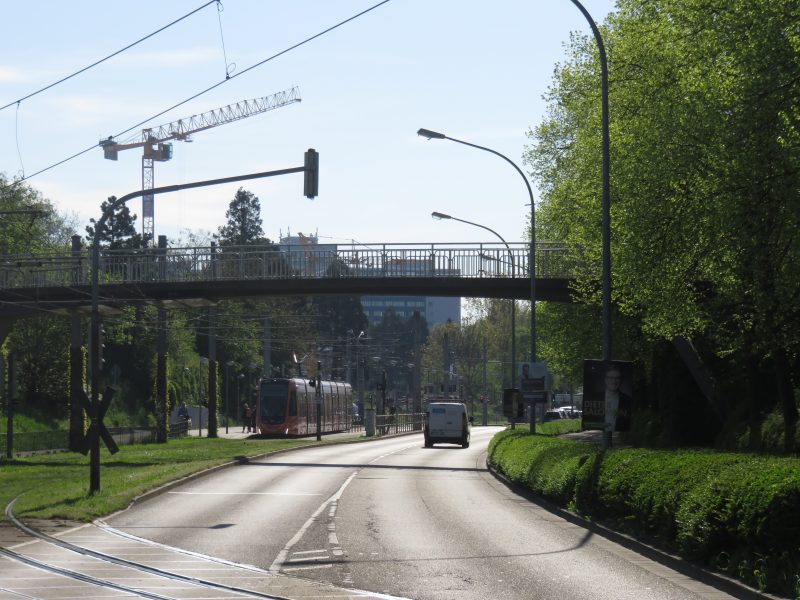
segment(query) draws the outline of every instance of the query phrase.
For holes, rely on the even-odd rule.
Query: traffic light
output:
[[[319,171],[319,155],[314,149],[310,149],[305,152],[304,167],[304,194],[307,198],[312,199],[318,195]]]
[[[99,328],[98,345],[98,360],[101,370],[105,361],[104,355],[105,343],[105,331],[101,323]]]

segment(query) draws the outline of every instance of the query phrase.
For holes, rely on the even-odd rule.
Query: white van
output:
[[[468,448],[470,439],[470,425],[473,421],[472,417],[467,418],[466,407],[463,403],[449,402],[434,402],[427,405],[424,429],[424,442],[426,448],[432,447],[434,443],[448,443],[459,444],[464,448]]]

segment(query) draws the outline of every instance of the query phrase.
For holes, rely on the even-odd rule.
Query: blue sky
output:
[[[320,196],[311,202],[302,195],[302,174],[245,182],[244,187],[260,197],[265,235],[274,240],[288,233],[318,234],[324,243],[423,243],[497,241],[483,230],[451,221],[435,221],[428,215],[435,210],[493,228],[509,242],[522,241],[529,208],[526,186],[511,166],[493,155],[446,141],[427,141],[415,135],[420,126],[499,151],[521,166],[527,131],[541,121],[554,67],[565,55],[564,45],[573,31],[589,34],[588,24],[570,0],[480,2],[473,0],[393,0],[322,37],[237,77],[246,68],[376,4],[378,0],[225,0],[219,13],[215,3],[132,49],[52,89],[0,111],[0,170],[10,177],[32,174],[122,131],[226,79],[226,59],[234,76],[219,87],[135,129],[132,133],[226,105],[299,86],[302,102],[196,134],[192,143],[174,142],[174,160],[155,164],[155,186],[303,165],[303,151],[313,147],[320,153]],[[205,0],[31,1],[5,2],[0,39],[0,106],[10,103],[127,45],[203,5]],[[119,196],[141,188],[141,150],[121,151],[118,162],[104,160],[100,147],[27,180],[60,210],[77,216],[80,233],[109,195]],[[176,241],[187,231],[217,231],[238,184],[156,196],[154,231]],[[583,0],[584,6],[599,23],[615,8],[612,0]],[[136,198],[130,208],[141,218],[141,202]]]

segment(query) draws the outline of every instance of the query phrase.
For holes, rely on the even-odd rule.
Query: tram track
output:
[[[394,598],[388,595],[359,590],[341,588],[305,579],[168,546],[114,529],[101,520],[62,530],[53,536],[24,523],[13,514],[14,499],[5,509],[5,515],[16,533],[13,539],[0,545],[0,600],[53,600],[81,598],[145,598],[149,600],[179,600],[209,597],[218,600],[249,598],[273,600],[297,600],[327,597],[345,599]],[[151,564],[124,558],[125,553],[137,557],[148,557]],[[114,547],[114,554],[97,549]],[[154,563],[173,564],[169,569]],[[202,571],[202,576],[193,576],[193,572]]]
[[[13,514],[14,499],[5,508],[5,515],[14,526],[29,538],[29,542],[17,543],[14,548],[24,546],[33,541],[39,541],[52,547],[56,547],[94,561],[113,565],[119,569],[114,578],[121,579],[131,578],[131,570],[136,574],[143,573],[156,578],[161,581],[150,581],[148,585],[158,585],[179,583],[197,588],[210,589],[231,594],[231,598],[251,597],[272,600],[289,600],[288,598],[183,574],[159,568],[80,546],[36,530],[26,525]],[[0,547],[0,555],[10,560],[74,581],[115,590],[123,593],[152,600],[174,600],[182,595],[172,596],[155,593],[144,589],[123,584],[108,578],[98,577],[61,566],[52,562],[41,560],[13,549]],[[211,557],[203,557],[205,560],[219,562],[241,570],[251,571],[265,577],[274,577],[274,574],[246,565],[235,565],[226,561],[216,561]],[[0,590],[5,591],[21,598],[37,598],[27,594],[0,586]],[[136,540],[142,544],[147,540]]]

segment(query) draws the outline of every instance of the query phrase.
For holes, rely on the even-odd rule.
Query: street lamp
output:
[[[607,59],[603,39],[595,22],[579,0],[570,0],[578,8],[588,22],[597,43],[601,72],[601,122],[602,144],[601,148],[602,160],[602,352],[603,360],[607,362],[612,360],[611,333],[611,261],[610,240],[611,236],[610,225],[610,145],[609,122],[609,92]],[[610,433],[605,440],[606,447],[610,446]]]
[[[535,308],[536,296],[536,271],[535,266],[536,262],[535,239],[535,206],[533,193],[527,178],[518,166],[507,157],[494,150],[464,141],[449,137],[441,133],[425,129],[418,129],[417,135],[430,139],[445,139],[488,152],[500,157],[511,165],[520,175],[524,181],[529,195],[531,211],[531,231],[529,255],[530,288],[531,314],[530,318],[531,322],[530,347],[531,362],[535,363],[537,359],[536,336],[536,312]],[[488,230],[500,237],[497,233],[486,227],[473,223],[469,223]],[[514,372],[512,379],[512,388],[516,376]]]
[[[509,246],[503,237],[498,233],[489,227],[476,223],[434,211],[430,216],[435,219],[450,219],[487,230],[499,238],[506,247],[510,259],[512,279],[515,277],[515,265],[514,256]],[[511,375],[510,385],[513,389],[515,387],[516,371],[516,353],[515,330],[515,300],[512,296],[511,301]]]

